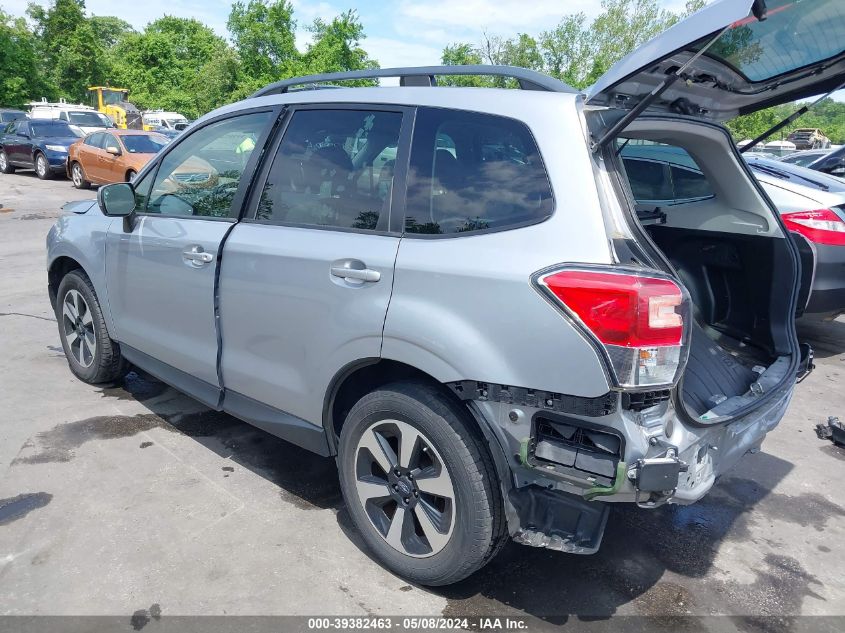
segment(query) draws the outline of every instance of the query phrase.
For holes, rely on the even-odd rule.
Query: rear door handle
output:
[[[361,261],[356,259],[348,259],[334,262],[331,267],[331,273],[333,276],[340,277],[345,279],[371,283],[380,281],[381,276],[381,272],[367,268],[365,264]]]
[[[182,252],[182,255],[185,260],[193,263],[196,265],[203,265],[209,263],[214,260],[214,255],[204,251],[201,246],[194,246],[189,249]]]

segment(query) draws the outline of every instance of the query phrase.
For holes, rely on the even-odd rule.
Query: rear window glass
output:
[[[405,231],[412,234],[454,234],[505,228],[541,221],[552,215],[554,201],[547,174],[534,139],[525,125],[512,119],[485,114],[421,107],[416,120],[410,164]]]
[[[760,81],[825,60],[841,53],[845,20],[845,4],[840,0],[815,0],[808,2],[793,0],[767,0],[767,19],[761,22],[756,20],[742,21],[734,25],[709,48],[704,55],[720,58],[736,69],[752,82]]]
[[[160,135],[136,135],[123,135],[122,138],[124,145],[128,153],[156,153],[168,143],[168,139]]]
[[[823,191],[841,192],[845,191],[845,182],[841,179],[819,171],[780,161],[754,157],[748,157],[746,160],[753,171],[781,181],[788,182]]]

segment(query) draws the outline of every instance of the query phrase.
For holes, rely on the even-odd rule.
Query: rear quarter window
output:
[[[412,235],[453,235],[505,229],[543,221],[553,213],[554,201],[547,173],[533,137],[525,124],[512,119],[486,114],[434,108],[420,108],[416,119],[410,163],[405,224],[405,233]]]

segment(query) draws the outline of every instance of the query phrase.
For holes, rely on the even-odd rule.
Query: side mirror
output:
[[[106,152],[114,156],[119,156],[121,155],[121,151],[118,147],[114,146],[109,146],[106,148]]]
[[[112,217],[123,217],[124,232],[131,232],[134,227],[134,219],[136,202],[134,188],[131,183],[114,183],[99,187],[97,194],[98,205],[105,215]]]

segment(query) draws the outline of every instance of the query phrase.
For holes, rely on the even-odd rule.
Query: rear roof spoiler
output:
[[[307,86],[311,89],[320,88],[316,84],[339,81],[385,78],[399,78],[401,86],[431,87],[437,85],[435,76],[490,76],[516,79],[521,89],[577,94],[578,91],[561,81],[542,73],[523,68],[511,66],[481,65],[444,65],[440,66],[413,67],[364,70],[311,75],[288,79],[272,83],[254,93],[251,98],[288,92],[290,88],[298,86]]]

